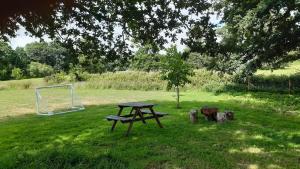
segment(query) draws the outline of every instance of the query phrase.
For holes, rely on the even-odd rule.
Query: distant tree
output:
[[[21,69],[24,76],[28,75],[27,71],[27,67],[30,63],[30,59],[27,55],[24,49],[25,48],[19,47],[18,47],[14,50],[15,54],[15,58],[16,58],[13,64],[15,66],[13,67],[19,68]]]
[[[63,70],[67,70],[68,68],[69,63],[67,62],[68,56],[68,50],[58,44],[54,42],[50,43],[42,42],[36,42],[25,45],[25,49],[26,53],[30,60],[34,62],[40,62],[38,63],[49,65],[54,68],[54,70],[58,72]]]
[[[6,42],[0,41],[0,80],[7,80],[11,78],[11,72],[14,67],[13,63],[15,59],[15,54],[12,48]]]
[[[13,68],[12,70],[11,77],[17,80],[19,80],[23,78],[23,71],[19,68]]]
[[[29,73],[30,77],[43,77],[48,76],[54,73],[54,69],[50,66],[45,64],[43,64],[36,62],[31,62],[28,66],[28,70],[27,70]]]
[[[152,45],[147,45],[143,47],[140,47],[138,51],[135,54],[131,62],[130,68],[132,69],[145,71],[149,72],[150,71],[158,71],[160,66],[160,61],[161,55],[156,52],[155,49],[153,49]]]
[[[90,73],[101,73],[105,72],[108,65],[105,66],[104,63],[105,65],[104,57],[99,57],[98,59],[95,57],[90,57],[86,55],[82,54],[79,54],[78,59],[78,63],[77,65],[73,65],[72,64],[71,69],[76,69],[89,72]]]
[[[168,88],[175,87],[176,91],[177,99],[177,106],[175,107],[179,108],[180,107],[179,103],[179,99],[180,95],[179,92],[179,88],[180,86],[184,86],[185,84],[190,83],[189,76],[193,76],[194,74],[192,67],[188,64],[182,59],[182,54],[178,52],[176,46],[172,46],[172,47],[166,50],[166,54],[162,59],[161,72],[161,76],[163,80],[167,80],[168,84]]]

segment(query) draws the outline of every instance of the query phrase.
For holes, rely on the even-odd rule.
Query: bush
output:
[[[31,62],[28,67],[28,70],[30,77],[43,77],[48,76],[54,73],[54,69],[50,66],[45,64],[43,64],[36,62]]]
[[[80,66],[76,65],[78,66],[71,67],[70,71],[69,72],[69,76],[70,74],[71,81],[85,81],[89,79],[90,78],[90,74],[88,72],[84,71],[84,69]]]
[[[46,83],[53,84],[57,84],[65,82],[67,82],[71,81],[71,79],[69,75],[68,75],[64,72],[60,72],[55,74],[54,74],[50,76],[46,76],[44,79]]]
[[[21,69],[19,68],[15,68],[12,70],[11,77],[12,77],[17,80],[19,80],[23,78],[23,73]]]

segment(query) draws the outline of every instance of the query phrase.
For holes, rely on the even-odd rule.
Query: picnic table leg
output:
[[[132,119],[129,124],[128,129],[125,136],[128,136],[130,132],[136,117],[137,113],[136,111],[135,114],[134,114]]]
[[[160,128],[163,128],[162,124],[160,123],[159,119],[155,113],[152,107],[149,108],[151,112],[156,120],[156,121]]]
[[[117,121],[116,119],[113,123],[111,130],[112,131],[113,131],[117,123]],[[118,116],[120,116],[123,109],[123,107],[120,107],[118,114]]]
[[[131,115],[134,109],[135,108],[132,108],[129,114]]]
[[[139,108],[137,108],[136,111],[139,116],[144,124],[146,124],[146,122],[144,118],[143,114]]]

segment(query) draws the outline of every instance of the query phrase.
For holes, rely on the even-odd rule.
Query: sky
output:
[[[39,38],[32,37],[29,33],[27,33],[24,27],[20,27],[16,34],[16,37],[12,38],[10,38],[10,43],[13,49],[17,48],[18,47],[24,47],[26,44],[34,42],[38,42],[39,40]],[[176,45],[179,51],[183,51],[186,47],[186,46],[181,44],[180,41],[181,38],[185,38],[186,36],[186,34],[184,33],[182,33],[178,35],[178,38],[179,40],[175,42]],[[212,15],[211,18],[211,22],[215,24],[218,24],[220,20],[221,19],[216,16],[218,15]],[[172,45],[173,43],[170,42],[166,44],[165,47],[168,47]],[[46,38],[45,40],[49,42],[51,40]]]

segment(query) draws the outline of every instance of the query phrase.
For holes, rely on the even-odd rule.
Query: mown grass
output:
[[[88,106],[85,111],[48,117],[44,117],[33,115],[20,116],[2,119],[0,123],[0,168],[110,168],[150,169],[161,168],[217,168],[300,168],[300,125],[299,107],[300,97],[281,94],[261,93],[227,93],[216,95],[206,92],[188,91],[182,93],[182,109],[175,109],[175,100],[171,92],[154,91],[100,90],[78,90],[83,99],[90,95],[99,101],[105,100],[102,105]],[[110,132],[111,122],[105,121],[105,116],[117,113],[116,103],[135,100],[157,103],[156,110],[170,113],[170,115],[161,119],[164,128],[160,129],[154,121],[150,121],[145,125],[140,122],[134,124],[130,137],[123,137],[128,125],[118,124],[114,133]],[[205,105],[213,105],[218,107],[222,110],[231,110],[235,112],[236,120],[225,123],[206,122],[202,117],[198,124],[190,124],[187,113],[191,109],[200,107]],[[28,103],[31,96],[27,95],[27,97],[21,98],[23,103]],[[1,97],[8,97],[7,93],[0,93]],[[23,90],[11,90],[12,94]]]

